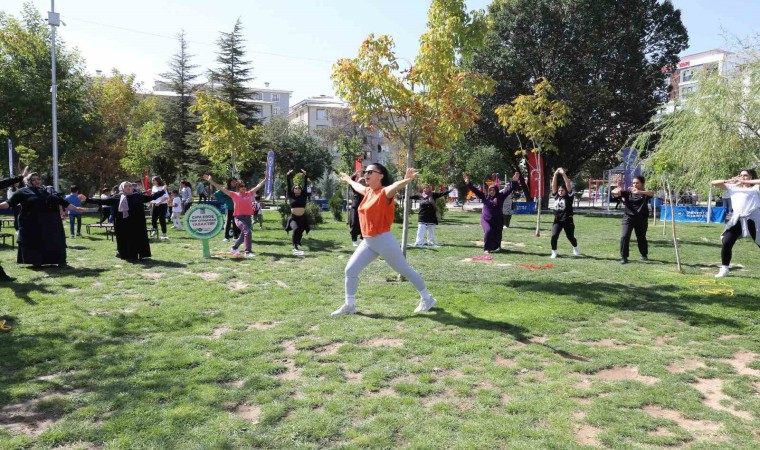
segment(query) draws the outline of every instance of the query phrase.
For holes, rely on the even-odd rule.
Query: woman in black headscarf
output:
[[[40,175],[36,173],[31,173],[23,178],[26,186],[16,191],[9,200],[0,204],[0,210],[20,205],[17,262],[21,264],[30,264],[36,267],[43,265],[51,265],[66,266],[66,244],[62,218],[63,209],[82,212],[86,209],[69,204],[63,197],[56,193],[43,188]]]
[[[28,176],[29,174],[28,168],[25,168],[23,173],[21,176],[0,180],[0,189],[5,189],[18,183],[22,182],[24,177]],[[0,264],[0,283],[5,282],[10,282],[16,279],[7,275]]]
[[[105,199],[86,198],[86,202],[102,205],[109,205],[114,211],[114,230],[117,246],[117,257],[127,260],[142,259],[151,256],[144,209],[144,203],[160,198],[165,194],[165,190],[159,190],[151,195],[135,192],[133,184],[125,181],[119,185],[119,193]]]

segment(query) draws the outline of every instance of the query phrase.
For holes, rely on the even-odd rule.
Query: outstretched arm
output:
[[[486,197],[485,196],[483,192],[472,184],[469,175],[465,175],[464,180],[467,185],[468,189],[473,192],[476,196],[482,200]]]
[[[250,193],[252,193],[251,194],[256,192],[264,186],[267,180],[267,176],[265,175],[264,179],[254,187],[247,192]]]
[[[293,171],[292,169],[287,172],[286,177],[287,185],[287,189],[286,196],[290,196],[293,188]]]
[[[211,175],[204,175],[204,177],[203,178],[216,188],[224,193],[229,196],[231,191],[230,191],[224,187],[213,181]]]
[[[301,171],[303,174],[303,178],[302,193],[306,193],[307,191],[308,181],[307,183],[308,177],[307,173],[305,169],[301,169]]]
[[[569,194],[571,191],[571,183],[569,178],[563,169],[560,168],[561,172],[560,172],[564,180],[565,184],[565,189]]]
[[[419,170],[412,168],[407,168],[405,178],[385,187],[383,190],[387,198],[392,199],[400,189],[413,181]]]
[[[361,184],[353,180],[350,176],[346,174],[341,172],[339,175],[339,179],[349,184],[353,190],[357,192],[362,195],[365,194],[368,187]]]
[[[500,197],[505,198],[510,195],[517,186],[519,186],[520,173],[516,171],[513,175],[512,179],[508,186],[498,192]]]

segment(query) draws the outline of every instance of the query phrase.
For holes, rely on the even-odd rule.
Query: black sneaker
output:
[[[642,262],[648,262],[649,260],[647,256],[642,256],[641,259]]]
[[[628,263],[628,259],[626,258],[621,258],[619,261],[620,264],[626,264]]]

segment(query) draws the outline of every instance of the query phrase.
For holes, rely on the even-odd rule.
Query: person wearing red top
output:
[[[255,194],[265,183],[267,179],[266,174],[262,181],[252,189],[248,190],[245,182],[241,181],[237,181],[237,192],[233,192],[214,182],[209,174],[204,176],[207,181],[232,199],[234,206],[234,217],[235,223],[241,232],[238,238],[234,244],[230,253],[235,256],[241,255],[238,248],[245,241],[245,257],[253,257],[251,239],[251,224],[253,212],[253,199]]]
[[[344,173],[340,173],[341,180],[346,182],[357,192],[365,196],[358,208],[359,219],[363,240],[349,260],[345,269],[345,303],[330,315],[334,317],[346,314],[356,314],[355,297],[358,287],[358,277],[362,270],[380,255],[388,265],[411,282],[420,294],[420,301],[414,312],[428,311],[436,305],[436,301],[429,292],[422,278],[406,261],[396,238],[390,231],[394,216],[395,203],[394,198],[397,192],[412,181],[418,172],[415,168],[408,168],[404,179],[393,183],[387,169],[379,163],[370,164],[363,172],[367,186],[360,184]]]

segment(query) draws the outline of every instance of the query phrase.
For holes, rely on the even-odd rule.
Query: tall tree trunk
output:
[[[410,194],[411,182],[405,186],[404,195],[403,225],[402,228],[402,239],[401,246],[403,255],[406,257],[406,252],[408,239],[409,219],[411,204]],[[413,138],[409,139],[407,151],[407,168],[413,167],[413,155],[415,148],[415,143]]]

